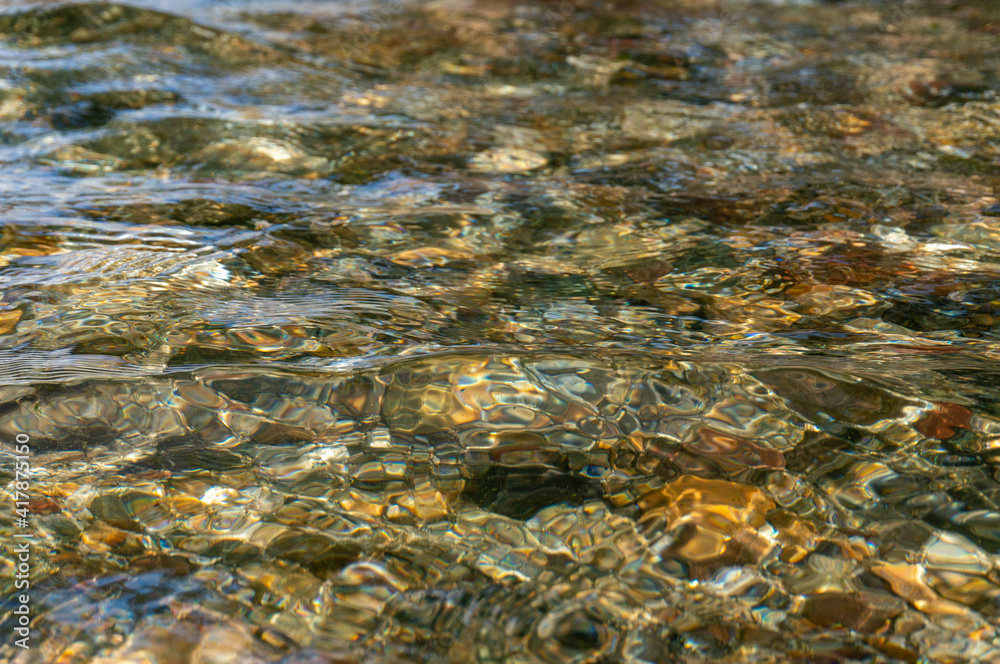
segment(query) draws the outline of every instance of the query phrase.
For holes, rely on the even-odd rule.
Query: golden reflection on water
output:
[[[889,0],[629,3],[288,3],[281,0],[4,4],[0,20],[0,474],[17,490],[15,441],[30,438],[31,650],[0,643],[2,661],[79,663],[608,662],[985,662],[1000,659],[1000,494],[997,472],[998,205],[995,186],[1000,117],[996,52],[998,8],[980,0],[917,4]],[[4,548],[2,632],[13,633],[18,558]],[[0,495],[0,534],[7,543],[20,531],[15,492]]]

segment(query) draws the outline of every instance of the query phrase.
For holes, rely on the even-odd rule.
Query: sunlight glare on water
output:
[[[986,0],[665,0],[661,2],[530,1],[136,0],[130,3],[0,0],[0,468],[1,589],[0,660],[26,664],[417,663],[1000,662],[1000,100],[1000,6]],[[21,600],[15,543],[30,540],[30,600]],[[30,638],[18,644],[19,615],[29,615]],[[21,472],[29,440],[30,482]]]

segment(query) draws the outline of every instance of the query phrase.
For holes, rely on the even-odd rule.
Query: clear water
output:
[[[129,5],[4,2],[0,25],[0,433],[3,661],[79,663],[592,662],[987,662],[1000,660],[1000,179],[1000,6],[991,1],[510,2],[491,0],[401,2],[146,0]],[[30,651],[15,645],[17,535],[31,534]],[[15,460],[17,439],[30,439],[29,519],[18,523]]]

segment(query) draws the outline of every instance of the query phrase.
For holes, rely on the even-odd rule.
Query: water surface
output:
[[[0,534],[32,533],[31,651],[4,640],[0,660],[24,663],[340,663],[983,662],[1000,660],[1000,179],[1000,7],[986,0],[588,2],[187,0],[73,4],[0,2],[0,475],[14,491],[16,437],[31,439],[30,527],[17,524],[13,493],[0,498]],[[14,628],[16,557],[3,553],[4,635]]]

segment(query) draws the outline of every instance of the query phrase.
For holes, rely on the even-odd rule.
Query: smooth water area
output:
[[[1000,5],[990,0],[764,0],[556,1],[135,0],[132,4],[1,1],[0,24],[0,305],[0,637],[0,661],[21,663],[176,664],[859,662],[1000,662]],[[17,645],[19,544],[30,539],[30,650]]]

